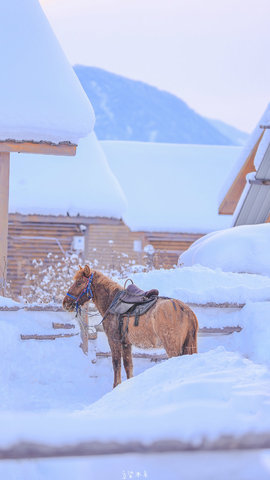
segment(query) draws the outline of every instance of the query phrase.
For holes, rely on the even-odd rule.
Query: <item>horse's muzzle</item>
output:
[[[75,301],[72,299],[66,296],[63,301],[62,303],[64,310],[68,311],[69,312],[73,312],[75,309]]]

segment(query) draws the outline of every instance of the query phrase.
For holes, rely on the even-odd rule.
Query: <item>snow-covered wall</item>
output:
[[[76,157],[62,157],[26,154],[11,154],[9,213],[56,215],[71,215],[100,216],[121,218],[126,208],[126,201],[120,185],[110,169],[103,151],[93,132],[87,137],[79,142]]]
[[[1,60],[0,91],[0,140],[12,139],[18,141],[22,140],[49,141],[56,143],[63,141],[69,141],[77,143],[78,139],[90,133],[93,128],[94,120],[94,115],[92,107],[73,70],[66,58],[37,0],[10,0],[1,2],[0,54]]]

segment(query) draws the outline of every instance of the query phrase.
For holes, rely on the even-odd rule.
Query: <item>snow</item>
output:
[[[253,480],[257,477],[261,480],[269,480],[270,464],[270,453],[266,450],[261,451],[199,452],[190,452],[166,454],[138,455],[117,455],[108,457],[100,456],[89,458],[65,458],[44,460],[12,462],[4,461],[0,466],[1,478],[11,480],[25,479],[42,480],[58,480],[63,477],[67,480],[73,480],[77,477],[81,480],[130,480],[162,480],[166,479],[173,480],[179,480],[179,471],[183,480],[216,480],[218,471],[218,480],[227,480],[231,478],[235,480]],[[23,471],[25,477],[21,476]]]
[[[103,151],[93,131],[89,136],[81,140],[77,149],[76,158],[70,157],[61,157],[27,154],[11,154],[9,213],[56,215],[68,215],[95,216],[121,218],[126,208],[126,201],[119,183],[111,171]]]
[[[80,333],[74,314],[65,313],[17,311],[0,312],[0,349],[2,361],[0,367],[1,384],[0,393],[0,448],[8,447],[20,442],[30,442],[58,446],[66,446],[90,441],[140,442],[146,445],[156,441],[175,440],[190,443],[195,446],[230,436],[236,439],[246,436],[252,441],[255,435],[270,434],[270,352],[269,348],[270,324],[270,276],[261,274],[225,272],[218,268],[213,269],[199,265],[167,270],[153,270],[147,273],[132,274],[132,278],[142,289],[159,288],[161,295],[171,296],[190,303],[197,316],[200,328],[209,327],[240,326],[242,331],[230,335],[198,336],[198,354],[173,358],[154,364],[148,359],[134,358],[134,378],[125,381],[125,374],[122,370],[122,384],[112,390],[113,372],[111,358],[95,357],[95,352],[109,352],[109,345],[105,334],[99,331],[97,340],[89,341],[89,356],[84,356],[79,346],[80,336],[49,341],[21,341],[20,334],[50,334],[52,322],[64,323],[71,322],[75,325],[74,333]],[[184,478],[194,480],[199,476],[204,480],[219,478],[226,480],[230,477],[244,480],[256,478],[267,479],[270,473],[270,450],[247,451],[206,452],[157,455],[132,455],[78,459],[59,459],[0,463],[0,477],[7,478],[50,479],[79,477],[86,480],[90,474],[97,480],[127,478],[149,478],[178,480],[180,470]],[[243,304],[229,308],[209,308],[209,302],[216,304],[225,302]],[[260,241],[263,236],[260,229],[250,231],[253,241]],[[90,325],[99,324],[100,318],[90,318]],[[236,256],[232,255],[231,267],[236,265]],[[261,254],[267,253],[265,241]],[[247,258],[252,266],[253,258],[250,254]],[[165,353],[161,348],[153,353]],[[0,304],[10,303],[0,299]],[[133,352],[143,351],[134,347]]]
[[[73,314],[64,313],[19,311],[0,312],[0,349],[2,361],[0,367],[1,384],[0,393],[0,447],[9,446],[19,441],[38,442],[53,445],[69,445],[85,441],[140,441],[147,444],[157,440],[176,439],[197,445],[205,440],[214,441],[224,435],[238,436],[270,433],[270,356],[268,342],[270,331],[270,301],[262,301],[269,295],[270,277],[235,273],[194,266],[190,267],[136,274],[132,277],[143,288],[157,286],[164,295],[182,297],[186,289],[190,301],[195,303],[200,295],[204,303],[210,298],[217,303],[223,298],[231,297],[234,290],[243,293],[232,300],[244,300],[247,304],[241,309],[210,309],[198,310],[199,327],[221,324],[221,317],[226,315],[226,325],[240,325],[243,331],[226,336],[198,337],[198,355],[173,358],[154,365],[147,359],[134,359],[135,377],[123,383],[112,391],[113,372],[110,358],[98,358],[96,363],[91,362],[94,350],[106,352],[110,350],[105,334],[99,332],[97,341],[89,341],[90,355],[86,358],[79,347],[80,336],[52,341],[20,341],[20,334],[49,333],[52,322],[75,322],[76,328],[72,331],[79,332]],[[64,475],[68,480],[79,474],[82,479],[89,478],[90,472],[96,480],[124,478],[123,472],[146,472],[149,478],[160,480],[164,478],[179,479],[179,467],[185,478],[196,479],[199,473],[202,479],[214,478],[221,467],[221,479],[227,480],[229,472],[235,478],[248,480],[247,465],[253,460],[249,471],[266,480],[270,470],[270,455],[268,451],[242,453],[236,452],[210,453],[174,454],[146,456],[132,455],[83,459],[51,460],[0,464],[0,473],[3,478],[56,479]],[[208,467],[211,462],[212,475]]]
[[[67,141],[77,143],[79,139],[90,133],[94,124],[94,115],[92,107],[73,70],[66,58],[37,0],[10,0],[1,3],[1,19],[0,42],[1,63],[0,94],[1,111],[0,116],[0,140],[12,139],[18,141],[44,141],[56,143]]]
[[[185,266],[191,266],[195,264],[199,264],[211,268],[219,268],[224,271],[231,272],[240,272],[270,275],[270,254],[269,250],[270,234],[270,224],[260,224],[258,225],[245,225],[211,233],[201,238],[192,244],[190,248],[181,255],[179,259],[179,263]]]
[[[102,145],[106,154],[110,167],[122,186],[128,202],[128,208],[123,217],[126,224],[134,231],[155,231],[201,233],[206,233],[231,226],[232,216],[219,216],[220,191],[227,176],[235,164],[242,147],[191,145],[161,144],[136,142],[103,141]]]
[[[205,304],[208,303],[232,303],[241,304],[250,301],[266,301],[270,300],[270,278],[267,276],[246,274],[242,273],[224,272],[220,269],[213,269],[199,265],[195,265],[192,267],[183,267],[169,270],[167,269],[153,270],[148,273],[137,273],[130,276],[138,286],[146,291],[152,288],[157,288],[161,295],[177,298],[187,303]]]
[[[23,306],[24,305],[19,303],[7,297],[0,296],[0,308],[22,308]]]
[[[161,439],[180,439],[184,441],[201,442],[206,435],[211,441],[222,435],[243,435],[251,432],[258,433],[267,432],[270,427],[269,405],[270,399],[270,372],[267,366],[254,363],[238,353],[228,351],[222,346],[197,355],[172,358],[146,370],[108,393],[95,403],[91,403],[91,398],[104,390],[104,380],[108,383],[108,368],[104,379],[104,364],[90,365],[75,346],[75,340],[65,339],[45,345],[35,342],[19,344],[18,329],[1,322],[1,327],[9,341],[0,346],[6,359],[11,361],[1,368],[2,383],[0,420],[1,424],[0,445],[10,445],[19,440],[43,442],[53,445],[95,440],[116,440],[124,442],[139,439],[146,443]],[[98,378],[88,378],[91,371],[96,373]],[[16,362],[11,360],[16,345]]]

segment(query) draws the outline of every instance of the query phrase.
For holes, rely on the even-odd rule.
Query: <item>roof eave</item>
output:
[[[76,149],[77,145],[72,143],[68,141],[59,142],[58,144],[51,142],[43,141],[37,142],[29,140],[21,141],[17,141],[13,139],[8,139],[0,142],[0,152],[4,152],[13,153],[11,152],[23,153],[44,154],[51,155],[72,156],[76,156]]]

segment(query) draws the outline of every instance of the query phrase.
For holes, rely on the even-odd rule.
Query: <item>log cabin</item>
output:
[[[177,264],[178,256],[197,239],[208,232],[230,226],[232,216],[220,217],[217,212],[223,184],[236,162],[241,149],[237,147],[150,144],[137,142],[98,142],[93,132],[88,138],[81,141],[77,151],[77,165],[74,170],[72,160],[64,157],[57,162],[51,157],[45,161],[30,155],[26,156],[24,165],[20,164],[19,156],[13,155],[11,165],[11,181],[9,227],[9,279],[13,282],[16,293],[20,293],[26,273],[31,272],[33,258],[45,260],[49,252],[59,256],[79,252],[84,260],[89,261],[101,269],[121,271],[127,264],[170,268]],[[40,177],[40,168],[43,173]]]

